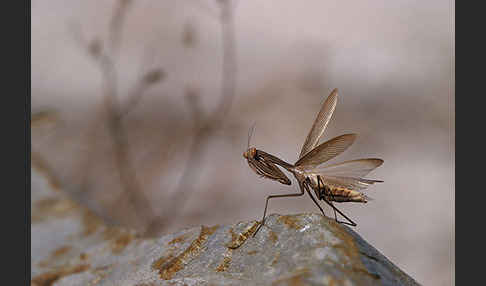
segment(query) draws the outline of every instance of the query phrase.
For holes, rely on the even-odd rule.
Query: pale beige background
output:
[[[384,165],[371,174],[370,178],[383,179],[385,183],[372,187],[368,194],[375,200],[365,205],[340,204],[341,209],[358,223],[357,232],[405,271],[424,285],[451,285],[453,280],[454,238],[454,112],[453,2],[449,1],[240,1],[235,12],[238,71],[237,95],[225,128],[212,137],[200,169],[197,185],[180,216],[173,218],[174,223],[168,231],[191,225],[229,223],[240,220],[260,219],[266,196],[273,193],[296,192],[295,180],[291,187],[258,178],[248,167],[242,156],[250,124],[257,123],[251,144],[290,162],[295,161],[309,129],[325,97],[336,87],[340,90],[339,102],[324,139],[351,132],[360,134],[354,146],[332,162],[363,157],[379,157],[385,160]],[[122,96],[135,80],[142,63],[163,67],[168,79],[149,90],[139,107],[125,120],[130,139],[130,146],[139,177],[156,210],[163,208],[176,184],[186,161],[188,147],[193,139],[191,113],[183,94],[188,86],[197,87],[204,110],[211,113],[219,97],[221,54],[220,23],[213,13],[219,11],[213,1],[134,1],[125,24],[119,69]],[[103,129],[99,130],[94,145],[85,144],[89,128],[102,124],[95,115],[101,103],[101,83],[99,71],[74,40],[70,27],[74,23],[80,23],[87,38],[104,37],[114,1],[44,1],[32,0],[32,112],[55,108],[60,112],[61,124],[33,130],[33,149],[44,156],[67,190],[114,223],[130,224],[130,212],[117,199],[119,187],[113,168],[108,137]],[[293,213],[318,211],[308,197],[271,201],[269,212]],[[95,159],[87,174],[89,184],[81,188],[80,161],[90,155]],[[182,32],[189,25],[195,28],[196,45],[189,49],[181,43]]]

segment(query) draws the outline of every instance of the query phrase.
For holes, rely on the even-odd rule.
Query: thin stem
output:
[[[126,18],[129,6],[132,1],[130,0],[118,0],[114,9],[109,26],[109,35],[110,53],[115,60],[118,56],[122,38],[123,24]]]
[[[135,214],[139,219],[139,221],[148,221],[154,216],[152,208],[149,201],[142,192],[141,186],[136,176],[135,170],[129,154],[128,137],[123,126],[121,119],[120,106],[117,95],[117,77],[115,68],[110,56],[103,55],[100,59],[100,65],[104,79],[105,91],[104,102],[107,113],[108,127],[111,136],[117,169],[123,190],[123,194],[128,197],[135,210]]]
[[[189,156],[184,171],[174,192],[174,196],[166,213],[150,223],[147,229],[147,234],[152,235],[159,232],[166,224],[170,223],[169,218],[176,218],[178,214],[183,208],[185,203],[194,189],[193,185],[197,182],[203,154],[209,144],[209,139],[214,132],[223,125],[224,121],[228,114],[235,97],[237,67],[236,62],[235,39],[233,8],[231,1],[227,0],[219,1],[221,10],[221,26],[222,48],[223,52],[222,63],[221,99],[212,116],[203,121],[203,123],[196,122],[196,130],[194,138],[189,151]]]
[[[234,100],[236,88],[237,65],[236,62],[235,37],[235,33],[233,11],[230,1],[222,1],[221,8],[222,9],[221,16],[221,32],[223,47],[222,72],[221,93],[221,99],[214,115],[213,122],[217,125],[221,124],[223,120],[227,115]]]
[[[95,62],[99,66],[103,79],[104,90],[103,101],[107,116],[107,120],[109,133],[113,146],[116,168],[121,184],[123,195],[128,198],[135,211],[135,215],[140,223],[149,221],[155,216],[152,208],[150,202],[142,192],[141,185],[137,178],[135,169],[129,154],[128,136],[121,120],[126,105],[122,106],[119,101],[118,94],[118,79],[115,63],[120,47],[123,23],[127,13],[131,0],[118,0],[110,22],[108,40],[109,47],[108,51],[104,50],[101,41],[97,41],[87,44],[78,26],[73,26],[76,40],[89,51],[89,54]],[[91,157],[81,166],[88,167],[91,165]],[[139,87],[136,87],[134,93],[143,92]],[[85,181],[80,185],[86,185]],[[87,168],[83,171],[87,172]],[[85,179],[89,178],[85,175]]]

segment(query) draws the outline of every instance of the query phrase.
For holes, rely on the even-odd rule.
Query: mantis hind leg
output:
[[[324,216],[325,216],[325,214],[322,208],[318,203],[316,199],[314,197],[309,189],[309,188],[308,184],[304,182],[302,185],[304,186],[307,191],[307,192],[313,201],[318,207]]]
[[[263,225],[264,225],[265,221],[266,213],[269,199],[274,198],[290,197],[301,196],[304,194],[304,191],[302,187],[301,188],[301,192],[296,194],[292,194],[276,195],[271,195],[266,198],[266,202],[264,212],[262,219],[262,221],[260,225],[257,229],[253,235],[254,237],[256,234]]]
[[[338,209],[329,201],[324,197],[326,196],[321,196],[322,201],[323,200],[329,205],[333,208],[335,214],[335,218],[336,222],[352,226],[356,226],[358,225],[354,222],[344,214]],[[340,221],[337,219],[336,212],[337,212],[347,220],[349,222]],[[319,175],[317,178],[318,182],[318,186],[320,186],[320,183],[323,183]],[[331,194],[331,198],[332,196],[332,192]]]
[[[328,194],[326,193],[323,195],[321,190],[324,190],[322,191],[326,192],[326,188],[325,187],[320,176],[317,176],[317,181],[319,193],[319,200],[324,200],[325,195],[329,195],[330,195],[333,200],[334,200],[334,196],[333,196],[332,192],[328,191],[330,192]],[[337,218],[337,216],[335,208],[333,208],[335,219],[336,222],[339,222]],[[322,189],[321,187],[322,185]]]

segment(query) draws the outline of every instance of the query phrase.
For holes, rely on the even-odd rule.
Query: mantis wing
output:
[[[330,165],[312,170],[321,174],[330,176],[353,177],[357,177],[361,178],[364,177],[372,171],[383,164],[383,160],[376,158],[368,158],[362,159],[352,160]]]
[[[313,149],[301,158],[295,163],[295,166],[301,166],[306,169],[314,168],[318,165],[323,163],[333,158],[341,153],[347,149],[354,142],[356,138],[356,134],[345,134],[329,140],[321,144]]]
[[[384,181],[378,180],[374,180],[359,178],[348,177],[334,176],[329,176],[316,173],[315,174],[321,176],[322,182],[326,185],[336,187],[344,188],[350,190],[362,190],[368,188],[368,186],[376,183],[380,183]]]
[[[337,104],[338,90],[334,89],[328,97],[324,103],[314,122],[312,127],[307,137],[300,153],[299,158],[300,159],[313,149],[314,149],[322,136],[328,124]]]

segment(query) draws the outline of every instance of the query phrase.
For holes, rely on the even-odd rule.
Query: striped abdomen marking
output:
[[[329,186],[325,186],[319,190],[322,197],[329,201],[342,202],[357,202],[366,203],[367,201],[366,196],[361,192],[344,188]]]
[[[318,180],[319,176],[313,175],[307,175],[309,179],[311,188],[313,189],[317,196],[320,200],[325,199],[329,201],[340,202],[356,202],[367,203],[367,196],[360,192],[361,191],[354,190],[348,187],[341,186],[337,186],[329,183],[324,180],[319,179],[319,185]]]

